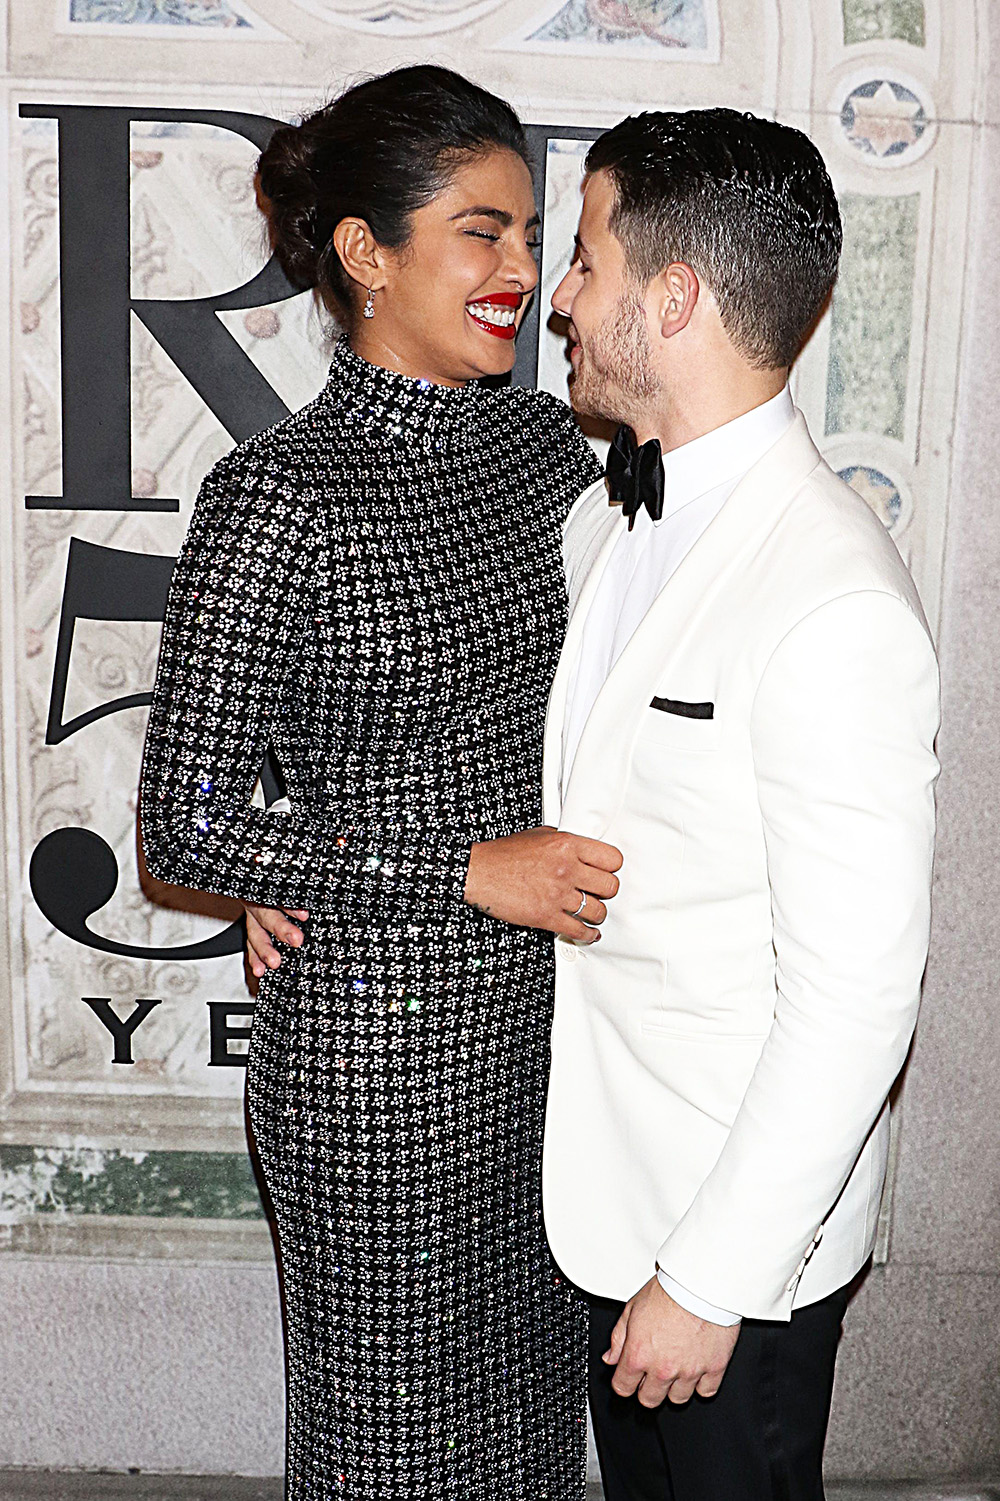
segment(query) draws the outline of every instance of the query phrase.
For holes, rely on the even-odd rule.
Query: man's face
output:
[[[649,339],[641,293],[628,276],[621,245],[607,224],[614,202],[614,187],[606,172],[596,172],[586,181],[575,256],[569,271],[552,295],[553,308],[570,320],[571,362],[570,399],[580,413],[605,417],[634,426],[636,417],[658,393],[659,386],[651,367]]]

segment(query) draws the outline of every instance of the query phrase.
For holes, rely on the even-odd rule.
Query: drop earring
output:
[[[373,290],[369,287],[363,310],[363,316],[367,319],[372,319],[375,315],[374,297]]]

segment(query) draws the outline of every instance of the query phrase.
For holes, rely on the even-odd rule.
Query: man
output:
[[[555,939],[559,958],[545,1157],[546,1224],[556,1260],[591,1297],[591,1407],[607,1501],[816,1501],[845,1289],[872,1251],[886,1164],[889,1090],[911,1041],[928,938],[938,695],[935,656],[914,587],[881,523],[821,459],[787,391],[788,369],[822,310],[835,278],[842,234],[835,195],[819,154],[802,133],[724,109],[636,116],[607,133],[590,149],[577,255],[552,304],[571,321],[574,407],[624,423],[608,465],[620,512],[599,484],[580,499],[565,529],[571,620],[548,711],[545,821],[616,844],[624,856],[620,891],[594,948]]]
[[[836,1347],[849,1283],[871,1252],[886,1164],[889,1089],[909,1046],[927,945],[938,703],[935,657],[914,587],[882,525],[822,461],[787,393],[788,369],[829,297],[842,239],[835,197],[820,156],[802,133],[726,110],[646,115],[624,121],[591,148],[576,259],[552,301],[571,321],[574,406],[624,424],[608,464],[615,507],[602,482],[580,498],[565,528],[571,620],[550,703],[546,737],[546,822],[620,847],[623,877],[597,945],[555,939],[559,956],[545,1163],[546,1224],[557,1260],[591,1300],[591,1411],[608,1501],[818,1501]],[[534,875],[512,847],[508,905],[524,922]],[[293,936],[277,914],[261,914],[278,937]],[[508,917],[502,892],[493,894],[493,914]],[[258,955],[278,958],[257,929]]]

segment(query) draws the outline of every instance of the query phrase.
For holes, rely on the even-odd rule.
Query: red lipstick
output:
[[[466,305],[466,311],[477,327],[496,338],[512,340],[516,337],[517,329],[515,314],[523,299],[523,293],[501,292],[472,299]],[[492,317],[494,310],[498,316]]]

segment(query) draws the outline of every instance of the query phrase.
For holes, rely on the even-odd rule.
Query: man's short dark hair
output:
[[[801,131],[728,108],[677,112],[649,112],[628,118],[596,140],[586,157],[587,172],[607,171],[617,196],[608,225],[621,244],[629,274],[643,286],[673,262],[688,263],[716,297],[725,330],[736,347],[758,369],[790,366],[820,313],[835,280],[842,243],[842,227],[836,196],[820,152]]]

